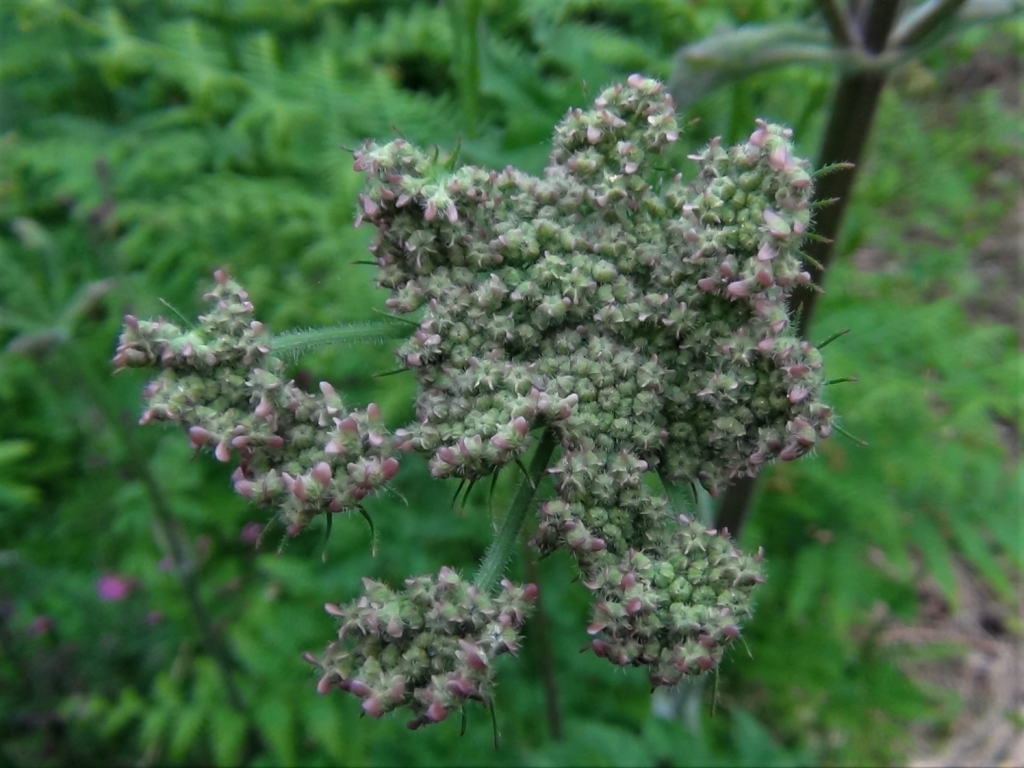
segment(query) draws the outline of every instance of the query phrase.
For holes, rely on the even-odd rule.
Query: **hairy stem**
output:
[[[286,332],[272,336],[269,343],[272,352],[279,357],[296,358],[302,354],[323,347],[346,344],[382,343],[387,340],[406,338],[411,334],[408,322],[403,319],[393,321],[381,320]]]
[[[514,550],[527,510],[530,506],[538,486],[549,464],[557,442],[553,432],[549,427],[544,432],[532,459],[526,476],[521,482],[507,514],[498,533],[488,550],[477,572],[474,583],[481,591],[490,592],[497,585]]]

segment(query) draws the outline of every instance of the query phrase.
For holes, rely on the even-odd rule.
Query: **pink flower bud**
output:
[[[769,163],[773,170],[782,172],[787,166],[789,156],[785,145],[779,145],[769,153]]]
[[[448,680],[445,686],[447,691],[458,698],[466,698],[474,693],[474,689],[468,681],[461,679]]]
[[[779,455],[779,459],[784,462],[793,461],[799,458],[802,454],[802,453],[797,446],[788,446],[782,450]]]
[[[358,423],[353,418],[349,417],[349,418],[344,419],[337,422],[337,427],[341,432],[345,433],[358,435],[359,431]]]
[[[312,479],[324,487],[332,481],[332,471],[330,465],[326,462],[320,461],[310,473]]]
[[[399,470],[399,461],[391,456],[382,462],[381,467],[382,476],[386,482],[391,479],[396,475]]]
[[[713,278],[709,278],[705,277],[697,281],[697,284],[700,290],[711,293],[716,291],[719,283]]]
[[[385,713],[384,708],[379,698],[373,695],[372,697],[365,699],[362,704],[362,711],[366,714],[376,719],[381,718]]]
[[[482,671],[488,668],[488,662],[486,657],[480,649],[475,645],[465,640],[460,638],[459,643],[460,647],[465,654],[468,666],[475,671]]]
[[[354,695],[360,698],[364,699],[368,697],[372,694],[372,689],[364,682],[357,680],[352,680],[349,684],[349,691]]]
[[[213,440],[212,434],[204,428],[199,426],[193,426],[188,431],[191,448],[197,449]]]
[[[716,664],[713,658],[707,657],[699,657],[696,662],[699,669],[703,672],[705,672],[713,668]]]
[[[440,702],[434,701],[428,708],[424,716],[430,721],[434,723],[442,722],[449,715],[447,710]]]
[[[233,485],[235,492],[242,497],[252,499],[256,491],[256,486],[254,482],[243,478],[235,481]]]
[[[768,228],[769,232],[774,236],[780,238],[788,236],[791,232],[790,225],[780,216],[772,210],[768,209],[763,212],[763,219]]]
[[[736,281],[728,284],[726,290],[727,294],[731,297],[736,298],[741,298],[748,297],[750,294],[749,285],[744,281]]]
[[[774,259],[779,253],[766,242],[761,245],[756,256],[757,260],[764,262],[768,262]]]

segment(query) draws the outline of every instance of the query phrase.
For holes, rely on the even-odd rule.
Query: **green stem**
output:
[[[276,356],[297,358],[300,354],[324,347],[343,344],[353,344],[382,343],[387,340],[407,338],[410,334],[410,322],[403,320],[373,321],[304,330],[290,331],[272,336],[269,343],[272,351]]]
[[[466,19],[467,57],[464,63],[466,76],[465,103],[467,130],[467,138],[474,138],[478,135],[480,107],[480,73],[479,50],[479,31],[481,4],[480,0],[467,0]]]
[[[479,134],[480,92],[479,34],[481,9],[482,5],[481,0],[450,0],[449,5],[453,35],[455,40],[455,50],[454,63],[457,69],[456,76],[463,108],[466,138],[474,138]]]
[[[854,46],[859,42],[850,21],[848,13],[841,0],[818,0],[817,4],[829,27],[835,42],[842,47]]]
[[[890,45],[896,49],[905,49],[913,47],[924,40],[946,22],[951,21],[965,3],[965,0],[931,0],[913,8],[903,17],[893,33]]]
[[[539,445],[531,461],[527,477],[522,480],[499,532],[487,552],[477,572],[474,583],[482,592],[491,592],[502,576],[515,548],[520,530],[536,490],[548,466],[556,445],[554,432],[549,428],[544,432]]]

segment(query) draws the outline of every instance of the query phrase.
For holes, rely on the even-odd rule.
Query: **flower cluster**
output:
[[[797,337],[785,305],[792,289],[809,281],[798,251],[810,223],[811,178],[806,161],[794,157],[790,130],[759,121],[746,143],[726,150],[717,140],[696,156],[699,178],[691,186],[659,166],[659,156],[679,137],[673,107],[660,82],[636,76],[603,92],[590,110],[571,110],[556,130],[549,165],[541,179],[516,171],[460,167],[400,140],[381,145],[369,142],[356,153],[355,167],[368,175],[359,218],[377,227],[372,249],[380,268],[379,284],[393,292],[387,303],[394,313],[422,313],[419,327],[397,352],[419,381],[418,422],[398,434],[401,449],[427,452],[434,476],[477,479],[517,459],[529,448],[534,427],[552,428],[561,439],[562,455],[551,468],[558,498],[544,505],[535,544],[544,552],[563,547],[575,554],[584,582],[595,591],[594,651],[616,663],[648,665],[654,686],[712,667],[750,609],[749,592],[761,578],[756,563],[736,550],[726,537],[670,515],[665,500],[652,497],[643,478],[652,469],[671,481],[698,481],[712,492],[737,476],[755,474],[767,461],[798,459],[832,431],[830,408],[821,401],[823,363],[817,350]]]
[[[646,666],[652,686],[670,685],[715,667],[751,610],[751,590],[762,581],[759,560],[738,552],[725,531],[706,530],[652,494],[646,475],[656,470],[664,481],[700,483],[712,493],[737,476],[753,476],[768,462],[797,460],[832,432],[832,410],[822,402],[822,355],[795,333],[786,300],[811,277],[802,269],[800,247],[810,225],[812,181],[807,162],[794,156],[790,130],[758,120],[747,142],[727,149],[717,140],[692,158],[700,168],[694,184],[666,170],[660,157],[680,137],[671,100],[658,82],[637,75],[604,91],[589,110],[572,109],[556,129],[549,165],[540,179],[515,170],[489,171],[422,151],[403,140],[366,144],[355,153],[355,168],[368,177],[358,218],[377,228],[372,247],[392,313],[417,315],[417,327],[396,353],[418,381],[417,421],[388,437],[375,407],[349,414],[329,384],[311,396],[285,380],[243,290],[219,272],[213,310],[193,330],[129,317],[114,362],[117,367],[161,365],[165,372],[147,388],[144,419],[184,423],[194,446],[211,445],[222,462],[239,452],[235,490],[258,502],[279,507],[294,533],[319,512],[351,508],[396,474],[396,451],[424,453],[434,476],[476,480],[522,459],[539,427],[548,431],[537,457],[549,458],[553,435],[562,449],[548,469],[556,496],[542,504],[533,543],[542,553],[569,551],[594,599],[590,650],[617,665]],[[326,605],[341,625],[323,657],[306,656],[321,672],[320,693],[339,688],[360,697],[364,712],[376,718],[403,705],[414,712],[410,728],[440,721],[470,699],[491,705],[494,657],[518,650],[517,632],[538,589],[504,582],[496,595],[443,567],[438,575],[409,579],[401,591],[365,579],[365,595],[347,606]]]
[[[489,707],[493,693],[493,660],[504,653],[517,653],[519,642],[518,631],[537,593],[536,585],[516,586],[504,580],[497,595],[488,595],[465,581],[454,571],[444,566],[436,577],[426,576],[406,580],[405,589],[398,593],[383,584],[364,579],[364,595],[355,603],[342,607],[327,603],[326,611],[340,620],[339,639],[330,645],[321,660],[307,654],[306,659],[323,672],[317,690],[324,695],[335,687],[361,698],[363,712],[378,718],[400,706],[408,706],[416,716],[407,725],[411,729],[440,721],[472,699]]]
[[[277,509],[293,536],[320,512],[336,513],[353,508],[394,476],[399,466],[376,405],[370,404],[364,411],[348,412],[331,384],[321,381],[319,395],[308,394],[283,377],[284,363],[270,353],[265,326],[252,318],[253,306],[239,285],[218,270],[215,289],[205,297],[215,306],[193,328],[183,329],[166,320],[140,321],[129,314],[113,362],[115,368],[159,366],[163,372],[144,389],[147,405],[140,422],[171,421],[185,426],[194,449],[212,445],[216,459],[228,463],[237,452],[239,463],[232,478],[236,492],[260,505]]]

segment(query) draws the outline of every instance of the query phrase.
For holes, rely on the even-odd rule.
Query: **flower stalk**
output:
[[[535,452],[527,474],[521,481],[515,496],[497,535],[493,541],[480,565],[473,583],[484,593],[489,593],[496,587],[513,555],[521,531],[541,480],[547,470],[556,445],[555,433],[550,429],[546,429]]]

